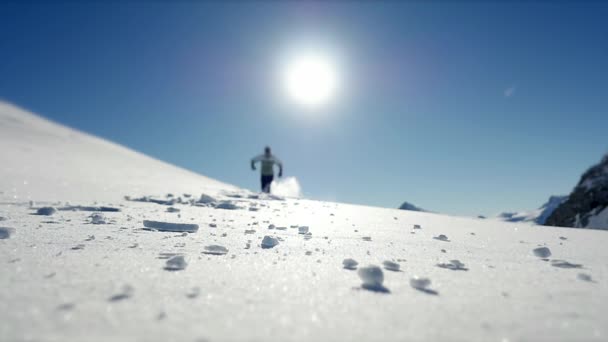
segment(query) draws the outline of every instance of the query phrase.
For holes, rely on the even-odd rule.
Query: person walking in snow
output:
[[[275,156],[271,153],[271,149],[267,146],[264,150],[264,154],[262,154],[251,159],[251,166],[252,170],[256,170],[255,163],[260,161],[261,165],[261,188],[263,192],[268,193],[270,192],[270,185],[274,178],[274,165],[276,164],[279,168],[278,177],[282,177],[283,167],[282,162]]]

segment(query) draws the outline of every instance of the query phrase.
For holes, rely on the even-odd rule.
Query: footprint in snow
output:
[[[437,264],[438,267],[455,271],[466,271],[470,270],[464,266],[466,265],[462,263],[458,260],[450,260],[450,262],[448,263],[443,263]]]
[[[228,253],[228,249],[226,247],[219,245],[208,245],[210,246],[205,246],[204,249],[203,253],[205,254],[216,255],[224,255]]]

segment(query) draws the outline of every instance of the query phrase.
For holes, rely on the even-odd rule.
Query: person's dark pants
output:
[[[272,175],[262,175],[261,178],[261,187],[263,192],[268,193],[270,192],[270,184],[272,183],[274,176]]]

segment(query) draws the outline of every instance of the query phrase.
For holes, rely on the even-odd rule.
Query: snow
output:
[[[148,220],[143,220],[143,226],[151,229],[160,231],[179,232],[192,232],[190,233],[196,232],[200,227],[196,224],[179,223],[167,222]]]
[[[586,226],[586,228],[608,229],[608,206],[606,207],[605,207],[601,210],[597,210],[595,214],[589,216],[588,222]]]
[[[91,340],[180,341],[351,341],[500,341],[539,340],[564,341],[604,341],[608,332],[608,317],[605,312],[608,301],[608,234],[604,231],[549,227],[445,216],[437,214],[260,195],[180,169],[100,139],[52,123],[4,103],[0,107],[0,212],[2,231],[11,231],[10,238],[0,239],[0,341],[87,341]],[[145,230],[144,220],[175,228],[175,224],[198,225],[196,232]],[[400,263],[399,272],[385,272],[379,267],[358,267],[356,273],[344,266],[381,265],[385,261]],[[34,215],[37,210],[30,202],[59,209],[52,216]],[[531,251],[539,247],[550,248],[552,260],[544,261]],[[216,204],[228,201],[240,207],[230,210],[216,208]],[[188,267],[171,273],[165,269],[168,265],[182,265],[182,257]],[[103,213],[104,224],[91,224],[91,214]],[[308,234],[298,234],[302,226],[310,227]],[[213,198],[198,204],[202,194]],[[179,213],[167,213],[169,207],[180,209]],[[468,268],[458,273],[449,267]],[[293,228],[268,230],[268,226]],[[265,250],[265,241],[276,245]],[[433,239],[444,235],[449,242]],[[134,201],[144,197],[155,201]]]
[[[533,224],[543,225],[551,214],[563,203],[567,200],[569,196],[550,196],[547,202],[537,209],[518,212],[504,212],[496,216],[495,219],[510,222],[525,222]]]

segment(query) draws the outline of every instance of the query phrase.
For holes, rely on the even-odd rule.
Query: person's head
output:
[[[266,146],[264,150],[264,154],[268,156],[271,155],[271,148],[268,146]]]

